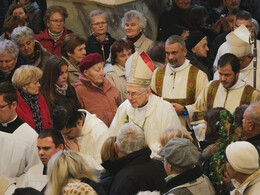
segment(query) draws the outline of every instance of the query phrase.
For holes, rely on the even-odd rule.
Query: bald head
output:
[[[249,105],[249,106],[245,111],[243,117],[243,133],[249,138],[257,135],[260,134],[260,101],[255,103]]]

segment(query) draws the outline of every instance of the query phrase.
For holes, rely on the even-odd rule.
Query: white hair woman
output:
[[[149,39],[144,35],[144,31],[146,27],[146,23],[147,23],[146,19],[143,15],[143,14],[135,10],[130,10],[124,14],[124,16],[122,19],[122,24],[121,24],[123,28],[127,39],[133,42],[135,47],[135,50],[139,52],[140,53],[143,51],[147,51],[152,47],[153,41]]]
[[[30,64],[40,68],[42,70],[45,68],[46,62],[49,58],[51,55],[50,53],[46,51],[46,50],[38,41],[34,40],[34,33],[31,28],[24,26],[22,27],[18,27],[14,29],[11,35],[11,39],[16,43],[19,49],[19,53],[22,57],[24,62],[24,64]]]
[[[82,194],[97,195],[96,191],[89,185],[86,183],[81,182],[81,178],[87,178],[93,181],[98,181],[92,169],[80,154],[74,151],[70,150],[65,150],[57,153],[52,157],[48,163],[48,168],[47,173],[49,177],[49,181],[47,189],[47,192],[50,192],[50,195],[63,195]]]
[[[11,80],[15,70],[21,65],[21,60],[18,60],[19,49],[15,43],[9,40],[3,40],[5,41],[0,41],[0,82],[4,82],[7,81],[11,83]]]
[[[94,53],[98,53],[102,55],[104,63],[107,59],[108,59],[111,45],[112,45],[115,40],[107,31],[108,23],[108,16],[106,12],[99,10],[95,10],[89,13],[89,26],[91,30],[91,35],[92,36],[88,37],[88,40],[86,44],[86,48],[87,54]]]
[[[20,118],[27,123],[34,129],[35,129],[37,133],[45,129],[52,128],[52,124],[48,107],[46,102],[44,98],[40,93],[40,85],[39,81],[43,75],[42,70],[36,67],[29,65],[24,65],[16,69],[12,78],[12,82],[14,86],[17,90],[18,98],[17,113]]]

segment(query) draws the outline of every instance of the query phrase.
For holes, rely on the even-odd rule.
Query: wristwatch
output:
[[[182,114],[185,116],[189,115],[188,114],[188,112],[186,106],[184,106],[184,109]]]

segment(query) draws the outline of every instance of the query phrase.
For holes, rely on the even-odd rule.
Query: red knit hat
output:
[[[99,64],[97,63],[103,62],[103,60],[102,56],[98,53],[93,53],[89,54],[82,59],[79,65],[79,68],[82,73],[85,71],[83,70],[87,70],[96,64]]]

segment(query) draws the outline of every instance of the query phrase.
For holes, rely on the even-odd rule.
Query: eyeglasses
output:
[[[136,98],[140,96],[146,92],[148,91],[142,91],[144,92],[137,94],[139,93],[134,92],[130,93],[131,92],[127,92],[127,96],[129,97],[130,95],[132,98]]]
[[[8,103],[8,104],[1,106],[0,105],[0,109],[1,109],[11,104],[12,103]]]
[[[63,25],[64,21],[65,20],[48,20],[51,22],[56,23],[54,24],[62,23]]]
[[[107,22],[97,22],[99,23],[94,23],[90,25],[95,26],[103,25],[107,24]]]

